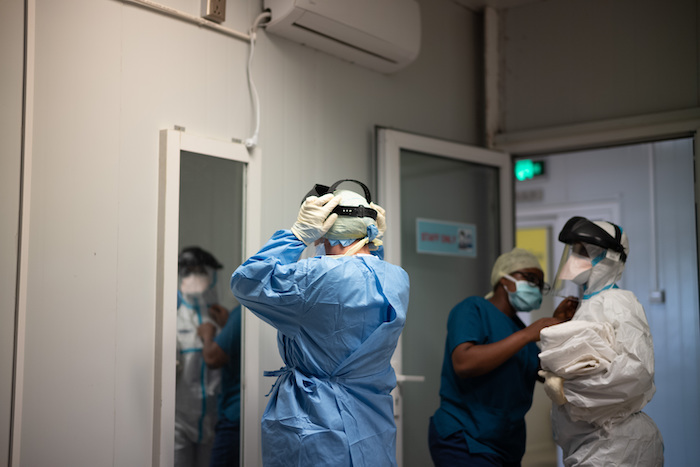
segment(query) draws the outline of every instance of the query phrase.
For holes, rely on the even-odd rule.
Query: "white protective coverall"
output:
[[[206,321],[216,325],[208,313],[209,306],[218,302],[213,279],[204,293],[188,294],[178,290],[177,331],[178,367],[176,382],[175,446],[175,467],[209,467],[209,456],[214,439],[217,416],[217,399],[220,392],[221,370],[208,368],[202,356],[203,343],[197,332],[197,328]],[[215,277],[211,270],[208,275]]]
[[[571,321],[541,330],[541,367],[548,372],[546,385],[551,386],[548,393],[555,401],[551,416],[555,440],[562,447],[565,466],[663,466],[663,439],[653,420],[641,411],[655,394],[653,342],[643,307],[632,292],[618,289],[615,284],[621,276],[625,263],[605,257],[595,260],[581,307]],[[566,402],[550,395],[552,379],[562,386]]]

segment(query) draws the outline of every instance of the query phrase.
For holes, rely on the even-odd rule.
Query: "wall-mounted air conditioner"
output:
[[[420,11],[416,0],[264,0],[264,6],[271,11],[271,20],[266,27],[267,32],[282,36],[315,49],[320,50],[357,64],[384,73],[392,73],[406,66],[416,59],[420,50],[421,32]]]

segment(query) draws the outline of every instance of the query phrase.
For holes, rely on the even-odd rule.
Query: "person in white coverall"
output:
[[[217,419],[217,399],[221,386],[221,369],[209,369],[204,361],[202,353],[203,342],[197,332],[202,323],[212,323],[218,332],[219,328],[211,314],[213,309],[223,309],[219,304],[215,287],[217,272],[222,266],[211,253],[195,246],[182,249],[178,259],[177,357],[175,421],[175,448],[174,459],[175,467],[208,467],[214,438]]]
[[[643,308],[632,292],[620,289],[616,284],[622,275],[629,250],[628,237],[619,226],[605,221],[590,221],[582,217],[573,217],[565,225],[558,239],[567,244],[555,281],[555,292],[566,281],[571,281],[583,287],[583,300],[572,321],[543,329],[541,333],[540,375],[545,378],[545,391],[553,402],[551,417],[555,441],[562,447],[565,466],[663,466],[663,438],[653,420],[640,410],[652,399],[655,392],[654,377],[654,359],[652,338]]]

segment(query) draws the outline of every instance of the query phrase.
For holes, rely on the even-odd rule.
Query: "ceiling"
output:
[[[505,9],[537,2],[542,0],[453,0],[454,2],[464,6],[472,10],[478,11],[483,10],[484,7],[492,7],[496,9]]]

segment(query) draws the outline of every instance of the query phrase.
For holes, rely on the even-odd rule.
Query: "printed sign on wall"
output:
[[[417,242],[417,252],[422,253],[455,256],[476,258],[476,226],[472,224],[466,224],[417,218],[416,222]]]

